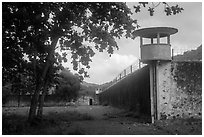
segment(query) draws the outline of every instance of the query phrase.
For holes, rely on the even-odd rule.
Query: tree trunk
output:
[[[30,122],[34,119],[36,115],[36,111],[39,97],[40,91],[40,85],[37,85],[35,92],[32,97],[31,102],[29,113],[28,121]]]
[[[35,47],[33,45],[34,54],[33,69],[34,76],[35,80],[35,84],[36,88],[35,86],[35,91],[33,95],[32,96],[31,101],[29,114],[28,121],[30,121],[30,123],[35,116],[36,114],[36,107],[38,100],[38,95],[39,97],[38,92],[38,91],[40,88],[39,86],[41,85],[37,84],[41,82],[38,82],[37,72],[36,69],[37,65],[36,62],[37,52]]]
[[[42,118],[43,110],[44,102],[44,98],[47,91],[48,86],[48,82],[46,81],[42,94],[40,97],[39,102],[37,114],[37,117]]]
[[[21,94],[19,91],[18,98],[18,107],[20,107]]]
[[[35,92],[32,97],[31,101],[31,105],[30,107],[28,121],[31,122],[33,120],[36,115],[36,111],[38,103],[40,91],[41,86],[44,85],[44,81],[46,77],[48,70],[48,69],[50,66],[51,65],[54,54],[55,48],[58,41],[59,37],[55,37],[57,38],[53,39],[53,43],[52,41],[50,52],[48,53],[47,60],[45,64],[44,70],[43,71],[42,76],[39,81],[40,81],[39,84],[36,89]]]

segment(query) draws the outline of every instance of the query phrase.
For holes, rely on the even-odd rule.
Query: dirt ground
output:
[[[75,134],[90,135],[154,135],[185,134],[202,134],[202,124],[201,120],[173,120],[159,121],[155,124],[147,123],[143,121],[139,118],[133,118],[131,114],[127,111],[115,108],[108,106],[69,106],[65,107],[44,107],[44,114],[45,116],[50,114],[54,117],[60,116],[61,121],[58,125],[59,130],[60,128],[60,132],[53,132],[56,127],[52,127],[45,133],[43,132],[42,134],[72,134],[77,135]],[[2,108],[3,115],[7,115],[16,114],[24,116],[27,116],[29,108],[27,107],[22,107],[20,108]],[[80,119],[78,119],[75,117],[69,117],[69,119],[65,119],[66,115],[58,115],[66,112],[70,112],[83,114],[77,116],[87,116]],[[185,129],[182,128],[185,127]],[[39,134],[41,133],[36,133]]]

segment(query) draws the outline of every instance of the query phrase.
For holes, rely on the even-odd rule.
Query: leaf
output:
[[[138,3],[143,5],[143,7],[146,7],[146,4],[148,4],[148,2],[140,2]]]
[[[141,11],[140,9],[141,9],[140,5],[136,6],[133,6],[135,9],[136,14],[137,13]]]
[[[154,12],[154,8],[149,7],[148,11],[150,12],[150,16],[153,16]]]
[[[171,8],[167,7],[166,6],[165,11],[167,16],[171,15],[172,11]]]
[[[66,62],[67,62],[67,58],[65,57],[63,57],[63,61]]]

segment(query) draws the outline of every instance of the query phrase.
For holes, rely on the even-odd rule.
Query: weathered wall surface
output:
[[[165,61],[163,62],[159,62],[158,65],[157,70],[158,68],[157,73],[157,91],[159,102],[158,106],[160,111],[160,115],[161,119],[166,118],[165,114],[167,114],[164,112],[169,112],[171,107],[170,108],[170,103],[172,90],[171,90],[173,82],[172,84],[171,66],[171,63],[169,62],[165,62]]]
[[[120,81],[116,84],[112,86],[105,91],[99,94],[99,100],[100,104],[110,105],[122,108],[129,109],[129,110],[137,112],[137,114],[142,115],[146,115],[150,116],[150,110],[151,112],[150,103],[150,91],[149,93],[150,87],[149,67],[150,66],[144,66],[146,67],[140,69],[129,75]]]
[[[201,118],[202,112],[202,63],[200,62],[172,62],[170,63],[162,63],[159,67],[159,78],[158,82],[159,86],[160,105],[160,110],[161,118],[164,119],[169,118],[184,117],[182,118],[188,117],[192,117]]]

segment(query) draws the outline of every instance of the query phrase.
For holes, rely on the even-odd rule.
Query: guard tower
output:
[[[150,61],[164,60],[168,61],[171,60],[171,48],[170,39],[170,35],[174,34],[178,32],[178,30],[174,28],[164,27],[156,27],[152,28],[147,28],[141,29],[136,32],[139,37],[140,35],[141,55],[141,61],[144,62],[148,63]],[[150,43],[144,44],[143,41],[144,38],[148,39],[152,42]],[[160,39],[166,37],[166,42],[161,42]],[[156,43],[155,41],[156,38]]]
[[[140,37],[141,58],[141,62],[148,64],[150,67],[150,90],[151,110],[151,114],[152,122],[153,124],[155,120],[159,120],[161,115],[160,114],[160,102],[161,98],[160,93],[162,89],[160,87],[161,84],[163,79],[159,73],[160,68],[164,66],[165,64],[165,68],[167,65],[170,71],[171,53],[170,35],[177,33],[178,31],[177,29],[168,27],[151,27],[153,28],[148,28],[140,29],[135,32],[135,35]]]

